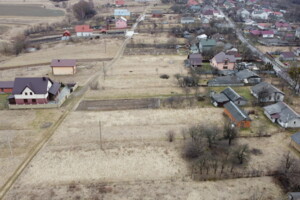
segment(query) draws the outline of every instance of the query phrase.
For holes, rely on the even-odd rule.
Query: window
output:
[[[36,103],[36,99],[32,99],[32,103]]]
[[[33,95],[32,91],[31,93],[30,91],[30,95]]]
[[[28,103],[28,100],[26,99],[24,99],[24,103]]]
[[[228,69],[228,66],[223,66],[223,69]]]
[[[28,95],[26,91],[25,94],[26,95]]]
[[[223,62],[225,63],[223,64],[228,65],[228,59]]]
[[[296,121],[294,121],[294,124],[296,124]]]

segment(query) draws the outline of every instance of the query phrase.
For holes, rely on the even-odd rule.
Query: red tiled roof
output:
[[[92,30],[89,25],[76,25],[75,28],[75,32],[93,32],[93,28]]]

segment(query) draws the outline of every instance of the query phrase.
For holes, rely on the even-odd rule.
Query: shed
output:
[[[156,18],[160,18],[163,17],[163,13],[162,10],[153,10],[152,13],[152,17]]]
[[[194,53],[196,54],[190,54],[188,57],[189,62],[191,66],[195,66],[197,67],[202,65],[202,55],[200,54]]]
[[[14,84],[14,81],[0,81],[0,94],[3,93],[12,93],[13,88]]]
[[[72,75],[76,73],[76,60],[72,59],[53,59],[51,63],[51,66],[53,75]]]
[[[237,127],[244,128],[250,128],[251,124],[251,120],[246,112],[240,108],[235,104],[231,101],[230,101],[224,105],[224,112],[233,122]]]

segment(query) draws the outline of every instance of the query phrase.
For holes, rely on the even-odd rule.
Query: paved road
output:
[[[90,84],[94,81],[98,81],[98,80],[103,73],[103,72],[104,71],[100,70],[90,78],[85,85],[77,91],[73,92],[72,96],[71,94],[72,100],[66,107],[66,109],[62,116],[58,120],[49,130],[43,139],[34,147],[32,149],[29,153],[29,154],[18,167],[14,173],[0,189],[0,198],[1,200],[8,191],[31,161],[48,141],[52,136],[60,125],[68,115],[71,111],[75,110],[77,106],[83,98],[85,93],[88,91]],[[105,67],[109,68],[110,67],[123,55],[125,48],[127,44],[130,40],[132,38],[126,38],[119,50],[115,56]],[[140,16],[144,17],[149,8],[154,4],[150,4]],[[137,21],[133,26],[131,30],[134,31],[140,21],[138,19]]]
[[[295,87],[295,83],[289,76],[285,70],[284,67],[279,64],[274,60],[269,58],[263,53],[254,46],[244,37],[242,32],[230,18],[226,15],[224,13],[220,8],[215,5],[214,6],[218,11],[224,15],[225,19],[228,23],[230,26],[230,27],[234,29],[237,36],[239,40],[245,44],[256,56],[257,54],[259,58],[266,63],[271,63],[273,66],[274,71],[275,71],[280,78],[284,79],[287,83],[293,87],[298,89],[299,91],[299,86]]]

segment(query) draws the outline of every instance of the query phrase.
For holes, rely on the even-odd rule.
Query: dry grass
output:
[[[58,44],[53,47],[49,47],[36,52],[31,53],[23,54],[17,57],[15,57],[3,63],[0,67],[6,67],[24,65],[30,65],[42,63],[46,63],[51,62],[51,60],[56,58],[67,59],[91,59],[110,58],[114,57],[115,54],[123,40],[113,39],[106,39],[107,49],[105,53],[104,40],[85,41],[81,43],[71,43],[67,44],[62,42]]]
[[[268,46],[270,47],[266,46],[258,46],[260,45],[256,46],[258,49],[264,53],[268,52],[283,51],[288,51],[296,49],[298,47],[290,47],[274,46]]]

